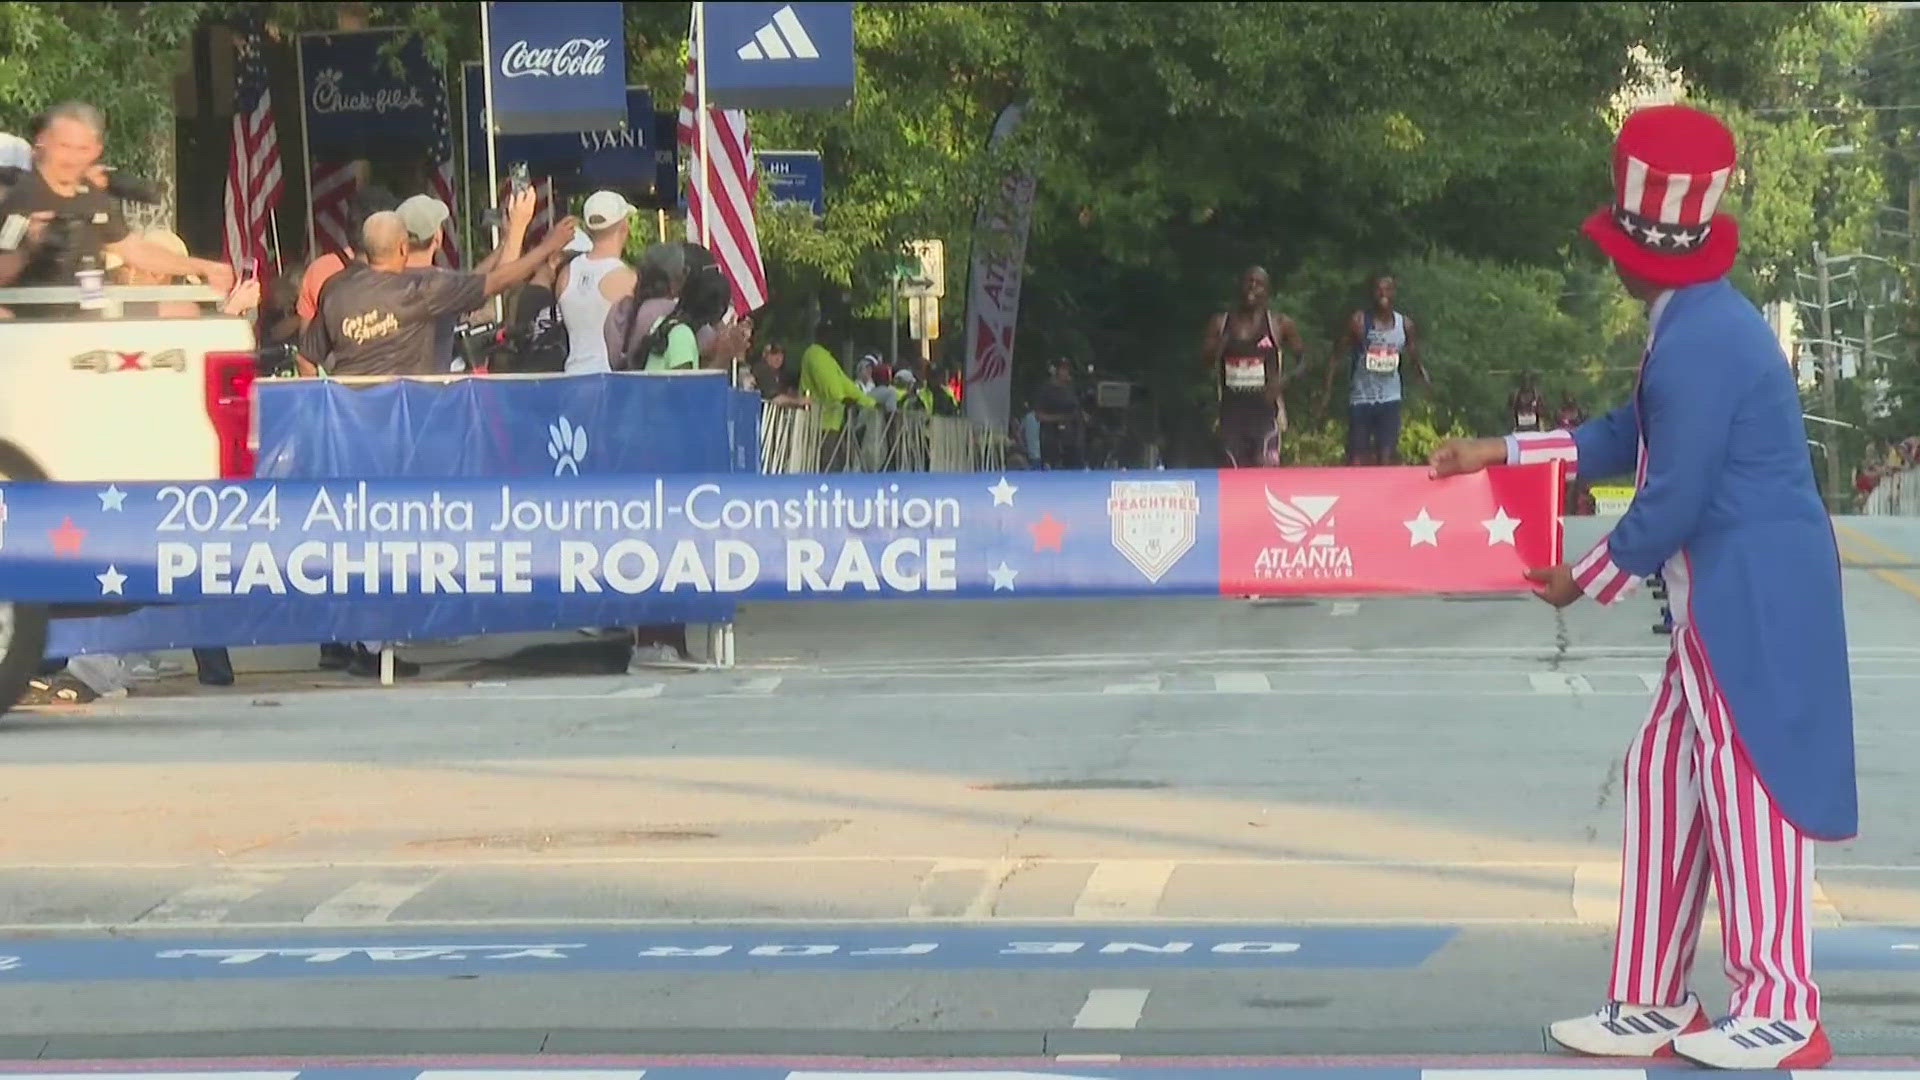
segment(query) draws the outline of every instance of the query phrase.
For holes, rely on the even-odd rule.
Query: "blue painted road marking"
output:
[[[917,926],[800,929],[735,926],[575,933],[562,928],[530,931],[341,933],[281,935],[236,934],[193,938],[0,939],[0,982],[349,977],[550,972],[712,972],[834,970],[846,971],[1007,969],[1036,970],[1300,968],[1416,968],[1458,932],[1452,927],[1106,926]]]

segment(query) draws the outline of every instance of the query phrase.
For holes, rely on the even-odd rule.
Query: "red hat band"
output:
[[[1732,173],[1732,165],[1704,173],[1666,172],[1653,167],[1638,157],[1626,156],[1616,178],[1618,200],[1613,209],[1615,223],[1637,241],[1654,250],[1677,254],[1690,253],[1704,246],[1711,231],[1711,222]]]

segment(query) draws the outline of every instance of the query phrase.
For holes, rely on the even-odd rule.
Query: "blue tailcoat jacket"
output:
[[[1724,279],[1674,290],[1657,315],[1633,400],[1575,430],[1579,473],[1593,479],[1634,472],[1645,445],[1644,481],[1607,541],[1613,563],[1636,576],[1653,575],[1678,556],[1690,577],[1685,617],[1692,623],[1732,715],[1735,734],[1773,801],[1799,830],[1815,839],[1844,840],[1857,834],[1858,818],[1850,683],[1839,557],[1833,529],[1816,488],[1796,381],[1771,328],[1757,309]]]

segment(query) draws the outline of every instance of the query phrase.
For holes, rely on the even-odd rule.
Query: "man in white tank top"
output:
[[[569,351],[564,370],[568,375],[611,371],[605,332],[607,316],[615,301],[632,293],[637,274],[622,258],[634,209],[619,193],[603,190],[590,195],[583,209],[583,224],[591,247],[562,268],[554,287],[561,319],[568,331]]]

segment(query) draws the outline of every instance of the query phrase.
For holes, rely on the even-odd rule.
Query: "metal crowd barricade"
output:
[[[1004,469],[1007,441],[967,418],[935,416],[916,411],[887,413],[865,409],[849,409],[841,433],[823,430],[818,409],[811,404],[796,406],[769,403],[763,406],[761,426],[761,468],[767,474],[810,472],[973,472]]]
[[[1884,477],[1868,496],[1863,504],[1862,513],[1869,516],[1920,516],[1920,468],[1910,468],[1901,472]]]

